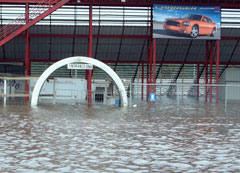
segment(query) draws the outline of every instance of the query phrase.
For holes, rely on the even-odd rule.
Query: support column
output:
[[[205,83],[207,86],[208,82],[208,65],[209,51],[208,40],[206,40],[206,57],[205,72]],[[208,88],[209,87],[205,86],[205,102],[207,102],[208,98]]]
[[[7,92],[7,81],[8,80],[4,79],[4,107],[6,104],[7,96],[6,98]]]
[[[151,38],[150,45],[150,49],[149,47],[150,51],[150,77],[149,75],[150,79],[149,77],[150,81],[149,80],[150,83],[149,93],[151,93],[153,89],[153,85],[152,87],[153,81],[153,41]]]
[[[88,57],[92,57],[92,42],[93,38],[92,33],[92,3],[89,7],[89,33],[88,48]],[[87,84],[88,96],[88,105],[90,106],[92,103],[92,91],[91,93],[92,89],[92,72],[91,70],[87,70],[86,73]]]
[[[219,85],[218,87],[219,81],[219,70],[220,56],[220,40],[217,40],[217,49],[216,64],[216,85],[217,83],[216,92],[216,103],[218,103],[219,99]]]
[[[200,64],[197,64],[197,86],[198,84],[197,89],[197,100],[199,100],[199,85],[200,81],[199,83],[200,79]]]
[[[149,84],[148,97],[149,99],[149,93],[153,91],[153,86],[152,86],[154,78],[153,80],[153,7],[151,7],[151,18],[150,16],[151,22],[150,31],[151,39],[148,41],[150,42],[149,47]]]
[[[153,85],[154,83],[153,89],[154,94],[156,91],[156,84],[155,86],[156,82],[156,39],[153,39]]]
[[[213,41],[211,41],[210,56],[210,85],[212,85],[212,76],[213,62]],[[210,98],[210,102],[212,102],[212,86],[210,86],[210,92],[209,96]]]
[[[146,101],[148,101],[149,95],[149,65],[150,57],[149,44],[149,40],[147,40],[147,80],[146,95]]]
[[[25,77],[27,77],[31,75],[30,71],[31,66],[30,61],[30,38],[29,29],[27,29],[26,32],[26,37],[25,54]],[[26,3],[26,11],[25,13],[26,25],[29,21],[29,3]],[[25,94],[29,94],[29,81],[27,80],[25,80]],[[25,101],[28,101],[29,100],[29,96],[27,96],[26,98],[25,96]]]
[[[144,89],[143,91],[144,87],[143,84],[144,86],[144,62],[142,62],[142,80],[141,93],[141,98],[143,101],[143,93]]]

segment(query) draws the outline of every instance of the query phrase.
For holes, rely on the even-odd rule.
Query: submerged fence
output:
[[[225,108],[227,108],[228,104],[236,103],[240,103],[240,84],[202,84],[180,83],[172,83],[152,84],[130,83],[129,98],[129,102],[130,106],[143,103],[144,102],[167,103],[179,105],[188,103],[187,104],[203,102],[207,102],[215,104],[224,104]],[[151,100],[151,96],[155,96],[155,100]]]
[[[165,103],[179,105],[184,104],[201,103],[224,104],[225,109],[232,104],[240,104],[240,84],[236,83],[218,84],[220,85],[212,84],[203,84],[181,83],[164,83],[152,84],[130,83],[128,94],[129,100],[129,106],[149,102],[151,101],[150,94],[156,97],[155,103],[163,104]],[[62,87],[58,87],[55,77],[46,81],[40,95],[40,103],[47,101],[54,104],[63,101],[70,103],[87,103],[87,90],[76,87],[70,88]],[[39,77],[0,77],[0,99],[5,105],[8,100],[22,100],[30,98],[31,100],[31,92],[34,86],[32,82],[37,80]],[[104,83],[95,83],[95,90],[92,91],[92,100],[93,104],[115,105],[117,101],[121,101],[115,85],[106,82]],[[60,81],[59,79],[58,84],[66,83]],[[46,87],[49,91],[43,91]],[[76,85],[73,81],[72,85]],[[68,79],[71,81],[74,79]]]
[[[18,98],[22,98],[29,99],[30,96],[29,91],[29,81],[32,80],[36,80],[39,78],[37,77],[0,77],[0,101],[3,97],[3,101],[5,105],[7,100],[7,99],[11,98],[15,99]]]
[[[51,78],[47,79],[42,88],[39,98],[39,103],[45,103],[49,104],[50,103],[54,104],[58,103],[67,104],[77,104],[79,103],[84,104],[88,104],[88,93],[86,81],[82,79],[78,78],[79,79],[71,78]],[[0,101],[5,105],[8,103],[14,103],[14,101],[27,101],[31,99],[31,95],[38,77],[0,77]],[[115,85],[111,85],[109,81],[100,81],[93,83],[94,86],[91,92],[92,98],[92,104],[116,105],[116,101],[118,101],[118,106],[120,103],[120,98]]]

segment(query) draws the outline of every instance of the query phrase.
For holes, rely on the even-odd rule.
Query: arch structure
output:
[[[120,96],[121,102],[121,106],[125,107],[128,105],[127,96],[124,86],[121,80],[117,74],[107,65],[103,63],[98,60],[92,58],[80,56],[75,56],[77,57],[71,57],[63,59],[53,64],[42,73],[42,74],[35,85],[32,95],[31,104],[32,107],[34,107],[38,105],[38,101],[40,92],[42,87],[44,83],[47,79],[54,71],[63,66],[68,64],[75,63],[82,63],[91,64],[103,70],[104,71],[112,78],[116,85],[118,89]]]

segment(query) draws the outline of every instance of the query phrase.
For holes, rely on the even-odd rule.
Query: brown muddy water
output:
[[[221,105],[196,104],[178,106],[169,104],[161,105],[151,105],[143,104],[134,108],[123,109],[119,108],[100,106],[95,106],[91,108],[84,106],[69,106],[56,105],[58,106],[46,105],[33,109],[28,105],[21,104],[15,105],[0,106],[0,172],[125,172],[236,172],[240,171],[240,119],[239,106],[228,107],[229,111],[226,113]]]

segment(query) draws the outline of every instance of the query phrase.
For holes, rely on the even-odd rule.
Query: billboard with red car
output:
[[[154,7],[153,24],[153,38],[168,38],[191,39],[208,39],[217,40],[221,38],[221,10],[220,6],[194,6],[172,5],[166,5],[154,4],[153,9]]]

